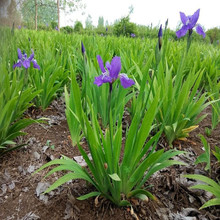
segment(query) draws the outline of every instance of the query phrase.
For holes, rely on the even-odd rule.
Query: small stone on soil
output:
[[[27,172],[31,173],[34,172],[35,168],[35,167],[36,166],[30,165],[27,170]]]
[[[38,152],[34,152],[33,154],[36,160],[39,160],[40,158],[40,154]]]

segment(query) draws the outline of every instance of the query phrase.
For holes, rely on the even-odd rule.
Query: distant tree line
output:
[[[97,26],[94,26],[92,22],[93,21],[91,15],[88,15],[85,22],[85,28],[80,21],[76,21],[72,26],[68,26],[60,28],[60,11],[65,9],[65,13],[69,13],[73,11],[86,8],[83,4],[83,0],[0,0],[0,24],[10,26],[14,24],[15,28],[19,26],[37,30],[55,30],[64,32],[68,34],[75,33],[95,35],[95,34],[102,35],[109,35],[124,36],[131,37],[131,35],[137,37],[157,38],[159,26],[157,27],[150,26],[138,25],[130,21],[130,15],[134,12],[134,7],[130,5],[128,15],[120,19],[116,20],[113,24],[109,24],[109,22],[104,20],[104,17],[99,17]],[[220,28],[215,27],[206,31],[207,36],[204,40],[200,35],[194,35],[195,40],[209,42],[213,44],[219,44],[220,36]],[[177,40],[176,36],[175,31],[168,29],[170,40]]]
[[[10,25],[15,24],[16,26],[22,23],[22,24],[28,28],[33,28],[38,29],[38,25],[42,26],[43,25],[49,26],[50,23],[56,22],[58,32],[60,29],[60,11],[64,9],[66,14],[71,12],[75,10],[81,9],[86,6],[82,4],[82,0],[0,0],[0,23],[4,25]],[[7,12],[3,13],[6,8]]]

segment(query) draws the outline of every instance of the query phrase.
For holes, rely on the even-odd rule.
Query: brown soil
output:
[[[34,219],[40,219],[44,220],[53,219],[113,219],[150,219],[155,220],[160,219],[165,220],[192,219],[220,219],[220,207],[214,207],[203,210],[198,210],[204,202],[211,198],[211,195],[203,191],[195,190],[190,190],[188,186],[193,185],[193,181],[188,180],[182,177],[182,174],[189,173],[195,173],[209,175],[201,164],[195,166],[193,163],[196,157],[203,152],[202,147],[203,147],[198,134],[203,134],[210,144],[212,148],[220,143],[220,125],[215,129],[209,137],[205,133],[205,126],[210,128],[211,124],[210,108],[207,109],[208,117],[204,119],[199,128],[192,132],[187,141],[183,142],[177,142],[174,147],[184,150],[188,152],[186,156],[180,156],[176,159],[181,160],[188,164],[187,166],[175,166],[162,170],[151,177],[145,186],[150,186],[150,191],[157,197],[157,201],[151,201],[145,202],[133,199],[132,202],[132,207],[119,208],[103,198],[99,198],[98,202],[93,198],[83,201],[76,200],[76,198],[93,190],[93,187],[81,180],[75,180],[65,184],[47,195],[40,195],[47,187],[59,177],[59,174],[55,174],[46,179],[43,179],[48,170],[42,171],[34,175],[33,172],[44,164],[53,159],[65,155],[71,158],[81,155],[77,148],[71,145],[69,129],[65,118],[64,105],[60,100],[55,102],[44,112],[38,112],[33,109],[26,113],[38,118],[45,117],[50,119],[48,124],[41,125],[37,124],[31,125],[25,130],[28,134],[18,139],[18,143],[28,143],[25,147],[5,155],[0,159],[0,219],[4,220],[15,219],[29,220]],[[212,157],[212,178],[218,178],[220,174],[215,158]]]

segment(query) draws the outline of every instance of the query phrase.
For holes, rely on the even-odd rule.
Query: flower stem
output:
[[[192,39],[191,35],[192,37],[192,31],[194,30],[190,29],[189,29],[188,33],[187,44],[187,48],[186,53],[188,53],[191,43]]]
[[[108,116],[109,124],[110,139],[110,143],[112,155],[112,160],[114,160],[114,158],[113,151],[113,141],[112,126],[112,116],[111,105],[112,87],[112,83],[109,83],[109,98],[108,96],[109,102],[109,110],[108,108],[109,114],[109,118]],[[114,161],[113,162],[112,164],[114,164]]]
[[[24,76],[22,88],[19,94],[19,96],[15,107],[14,110],[13,114],[11,119],[13,120],[14,116],[15,117],[19,102],[20,102],[21,96],[23,92],[25,85],[27,81],[25,80],[29,79],[26,77],[28,77],[28,73],[26,68],[25,76]]]
[[[84,60],[83,58],[84,62],[84,71],[83,75],[84,73],[85,85],[84,83],[85,87],[85,95],[84,106],[86,114],[87,117],[87,75],[86,66],[87,64],[86,57],[84,54],[83,56]]]

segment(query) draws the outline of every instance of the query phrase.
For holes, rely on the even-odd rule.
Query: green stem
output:
[[[108,96],[109,102],[109,110],[108,108],[109,114],[109,120],[108,118],[109,122],[109,126],[110,138],[110,143],[112,155],[112,160],[113,160],[112,164],[114,164],[114,160],[113,149],[113,139],[112,141],[113,137],[112,130],[111,118],[112,114],[111,116],[112,113],[111,108],[112,88],[112,83],[109,83],[109,98]],[[112,168],[113,170],[114,165]]]
[[[187,44],[186,55],[188,52],[191,44],[192,38],[191,40],[192,36],[191,38],[192,34],[192,29],[189,29],[188,33]]]
[[[86,60],[86,56],[84,53],[83,56],[84,64],[83,73],[85,81],[85,85],[84,83],[85,87],[85,95],[84,106],[86,114],[87,117],[87,74],[86,67],[87,63]]]
[[[13,118],[15,117],[19,102],[20,102],[21,96],[23,92],[26,82],[27,76],[28,78],[27,70],[26,68],[25,76],[24,76],[22,88],[19,95],[15,108],[13,112],[12,118],[10,119],[15,120]]]

